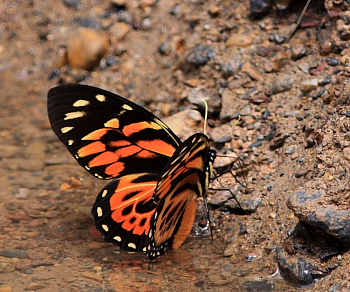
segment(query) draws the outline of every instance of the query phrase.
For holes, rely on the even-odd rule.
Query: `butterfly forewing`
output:
[[[209,184],[210,167],[215,155],[209,144],[208,138],[202,134],[195,134],[189,138],[182,144],[178,148],[169,162],[157,185],[154,196],[157,207],[151,222],[150,239],[150,244],[147,249],[148,258],[152,259],[162,254],[168,249],[175,249],[179,248],[191,232],[196,212],[196,197],[205,195]]]
[[[66,85],[51,89],[48,94],[48,112],[51,125],[56,134],[81,165],[98,178],[111,178],[133,173],[155,172],[160,174],[177,147],[181,142],[173,132],[162,122],[149,112],[135,104],[119,96],[95,87],[80,85]]]
[[[153,199],[154,190],[164,168],[177,147],[181,142],[166,125],[149,112],[124,98],[98,88],[81,85],[66,85],[51,89],[48,94],[48,114],[51,125],[55,133],[81,165],[92,174],[99,178],[116,178],[100,192],[92,209],[92,213],[95,219],[97,229],[101,231],[107,240],[116,244],[123,249],[137,251],[144,251],[149,239],[150,221],[156,208]]]

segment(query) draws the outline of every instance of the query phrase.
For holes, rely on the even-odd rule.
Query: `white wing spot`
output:
[[[66,113],[65,116],[64,120],[69,120],[73,119],[80,118],[86,115],[86,112],[82,111],[78,111],[74,112]]]
[[[145,251],[147,250],[145,246],[142,250],[143,252],[147,252]]]
[[[108,226],[104,224],[102,224],[102,227],[104,231],[108,232],[109,230]]]
[[[95,96],[97,100],[101,102],[105,102],[106,100],[106,96],[99,94],[98,94]]]
[[[135,249],[136,249],[136,245],[135,244],[130,242],[129,244],[128,242],[128,247]]]
[[[101,207],[98,207],[96,211],[97,211],[97,216],[100,217],[103,215],[103,212]]]
[[[64,133],[66,133],[72,130],[73,129],[75,128],[73,127],[63,127],[62,129],[61,127],[61,132]]]
[[[119,242],[121,242],[121,237],[119,236],[115,236],[113,239]]]
[[[71,146],[74,142],[74,140],[68,140],[68,145]]]
[[[87,100],[78,100],[72,105],[75,107],[81,107],[89,105],[91,103]]]
[[[103,177],[96,173],[95,172],[94,176],[100,179],[103,179]]]
[[[90,167],[86,166],[85,165],[85,169],[89,171],[90,169]]]
[[[128,110],[132,110],[132,107],[126,104],[125,103],[122,107],[123,109]]]
[[[77,159],[79,159],[80,158],[78,154],[76,154],[73,156]]]
[[[107,195],[108,191],[106,189],[104,190],[103,191],[101,195],[102,199],[103,198]]]

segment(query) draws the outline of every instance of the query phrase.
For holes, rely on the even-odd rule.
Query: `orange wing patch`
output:
[[[157,183],[156,181],[148,181],[144,183],[133,183],[133,181],[143,174],[136,175],[129,175],[122,178],[119,181],[118,187],[110,200],[110,206],[113,213],[111,215],[114,221],[122,224],[123,229],[130,231],[137,235],[148,234],[150,227],[150,219],[153,215],[154,209],[148,212],[140,213],[136,210],[138,204],[145,204],[151,200]]]
[[[133,123],[125,126],[122,130],[125,136],[130,136],[135,133],[138,133],[146,129],[162,130],[161,129],[163,128],[161,126],[154,122],[148,121],[142,121],[144,122]]]
[[[97,141],[82,147],[82,148],[79,149],[77,153],[80,158],[89,156],[90,155],[100,153],[106,150],[106,145],[103,143],[99,141]]]

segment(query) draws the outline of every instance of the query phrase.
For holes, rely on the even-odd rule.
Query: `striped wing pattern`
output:
[[[52,88],[48,94],[48,115],[53,130],[82,167],[99,179],[113,179],[99,194],[92,209],[92,213],[97,229],[101,231],[107,241],[114,243],[124,250],[146,252],[150,260],[162,254],[168,249],[177,249],[188,236],[193,224],[196,208],[195,197],[205,194],[209,183],[209,169],[215,156],[209,146],[208,138],[202,134],[195,134],[183,143],[165,124],[145,109],[122,97],[95,87],[83,85],[66,85]]]

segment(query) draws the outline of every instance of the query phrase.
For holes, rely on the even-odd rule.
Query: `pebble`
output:
[[[312,275],[313,269],[314,271],[314,266],[310,263],[309,263],[304,259],[300,257],[296,259],[292,259],[288,257],[285,253],[282,248],[276,248],[276,252],[277,260],[279,267],[284,275],[299,285],[308,285],[313,283],[314,279]]]
[[[303,93],[306,93],[311,91],[317,88],[318,84],[318,80],[316,79],[308,79],[310,80],[305,80],[300,83],[299,88]]]
[[[86,278],[97,281],[98,282],[102,282],[103,278],[100,276],[94,273],[89,272],[85,271],[87,272],[82,272],[81,275],[82,276],[85,278]]]
[[[68,43],[67,50],[67,55],[69,64],[72,68],[79,69],[91,70],[94,66],[98,65],[100,61],[109,49],[109,39],[104,32],[89,28],[80,28],[77,32],[75,37],[71,38]]]
[[[0,262],[0,274],[4,274],[13,272],[15,269],[15,268],[14,264],[10,263],[2,262]]]
[[[345,159],[350,160],[350,147],[347,147],[343,149],[343,154]]]
[[[251,0],[250,3],[250,11],[252,16],[256,19],[260,18],[270,12],[272,9],[271,1],[267,0]]]
[[[186,62],[191,65],[197,66],[197,67],[205,65],[208,62],[214,57],[216,56],[216,53],[213,48],[209,45],[204,46],[202,45],[197,45],[186,57]]]
[[[68,7],[72,7],[76,9],[77,9],[80,3],[80,0],[62,0],[64,4]]]
[[[275,212],[271,212],[268,216],[273,219],[274,219],[278,216],[277,215]]]
[[[298,60],[307,55],[307,51],[306,47],[302,44],[298,44],[300,45],[296,45],[292,46],[291,51],[292,54],[291,57],[294,60]]]
[[[124,22],[118,22],[114,24],[110,27],[109,31],[110,33],[111,41],[114,45],[122,40],[123,40],[130,30],[130,26]]]
[[[6,158],[12,157],[13,156],[21,151],[21,147],[13,145],[8,145],[2,144],[1,146],[0,144],[0,149],[1,157]]]
[[[46,285],[44,284],[38,283],[36,282],[32,282],[32,284],[31,282],[27,288],[27,290],[30,290],[35,291],[40,290],[46,287]]]
[[[251,46],[253,42],[253,38],[249,36],[241,34],[233,34],[227,39],[225,43],[226,47],[234,47],[232,46],[239,47],[246,47]]]
[[[13,291],[13,287],[10,286],[5,284],[0,283],[0,292],[11,292]]]
[[[19,199],[27,199],[30,193],[30,190],[27,188],[20,188],[18,192],[18,194],[17,192],[14,196]]]
[[[250,253],[246,255],[246,262],[251,262],[259,259],[262,258],[262,253],[260,252],[253,252],[255,253]]]
[[[235,74],[239,71],[241,59],[237,57],[229,61],[225,64],[224,63],[221,67],[222,74],[224,78],[229,78],[229,77],[234,75]]]
[[[287,91],[291,89],[295,81],[294,80],[291,76],[287,75],[279,75],[277,79],[273,80],[273,82],[271,86],[271,89],[274,95],[278,93]]]
[[[0,250],[0,256],[11,258],[18,258],[23,259],[27,257],[27,253],[23,252],[22,250],[14,249],[2,249],[4,250]]]
[[[76,24],[84,28],[96,29],[97,30],[101,28],[102,26],[101,22],[95,18],[93,17],[85,17],[81,18],[77,17],[78,18],[74,18],[74,22],[78,23]]]
[[[253,281],[247,281],[243,282],[241,286],[242,290],[240,291],[256,291],[271,292],[276,291],[276,288],[274,283],[266,280],[257,281],[259,280],[255,280]]]
[[[111,2],[112,4],[118,6],[118,7],[122,6],[121,7],[126,5],[127,4],[127,0],[111,0]]]

